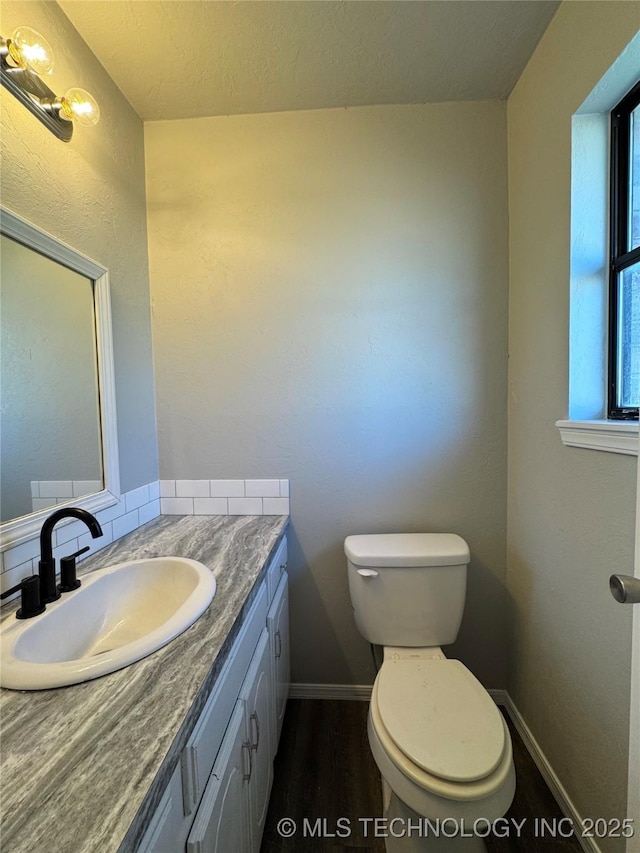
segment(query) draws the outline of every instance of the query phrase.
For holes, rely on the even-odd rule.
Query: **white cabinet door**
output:
[[[183,851],[191,820],[184,817],[180,767],[178,764],[150,822],[149,826],[138,848],[136,853],[167,853],[167,851]]]
[[[236,705],[207,785],[191,831],[187,840],[187,853],[244,853],[249,850],[249,838],[248,827],[249,819],[248,782],[250,774],[250,751],[245,739],[246,724],[244,703],[239,700]]]
[[[282,575],[267,617],[267,623],[269,631],[274,683],[274,700],[272,704],[274,714],[273,735],[273,748],[275,753],[280,736],[290,685],[289,642],[289,614],[288,591],[288,575],[285,570]]]
[[[287,569],[288,553],[287,539],[284,536],[272,560],[269,565],[267,572],[267,586],[269,603],[271,603],[278,586],[282,573]]]
[[[268,609],[266,585],[263,581],[220,675],[182,754],[182,761],[185,814],[193,814],[196,809],[208,780],[241,688],[252,659],[253,654],[264,627]]]
[[[273,768],[271,742],[272,720],[272,670],[269,637],[266,627],[262,634],[239,696],[245,703],[246,737],[252,753],[251,777],[249,783],[251,853],[259,853],[273,780]]]

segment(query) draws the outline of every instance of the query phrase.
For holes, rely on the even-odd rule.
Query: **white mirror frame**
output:
[[[55,507],[77,506],[92,512],[114,505],[121,499],[120,487],[112,329],[108,270],[96,262],[5,208],[0,207],[0,232],[29,248],[88,278],[93,282],[101,433],[103,475],[105,487],[96,494],[71,499]],[[48,508],[0,524],[0,552],[38,536],[45,520],[54,508]]]

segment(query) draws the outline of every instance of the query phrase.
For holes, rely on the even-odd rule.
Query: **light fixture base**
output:
[[[9,66],[4,57],[0,57],[0,83],[9,91],[58,138],[65,142],[69,142],[73,134],[73,123],[58,117],[58,111],[52,107],[58,100],[54,92],[50,90],[38,75],[28,69],[16,68]]]

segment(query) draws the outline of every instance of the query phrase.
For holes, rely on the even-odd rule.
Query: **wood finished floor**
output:
[[[366,728],[367,702],[318,700],[289,700],[278,753],[275,762],[275,779],[260,853],[321,853],[326,850],[347,853],[385,853],[384,839],[364,835],[360,818],[381,816],[382,808],[380,775],[370,753]],[[520,822],[526,820],[520,838],[515,837],[515,829],[509,838],[490,837],[487,841],[488,853],[574,853],[580,853],[581,848],[576,839],[535,837],[534,822],[535,818],[561,819],[563,815],[517,733],[510,724],[517,778],[517,788],[514,801],[506,817]],[[305,819],[313,826],[317,818],[326,819],[326,830],[336,833],[338,819],[347,817],[350,821],[351,833],[349,837],[303,837],[301,828]],[[276,827],[282,818],[293,818],[299,829],[292,838],[283,838]]]

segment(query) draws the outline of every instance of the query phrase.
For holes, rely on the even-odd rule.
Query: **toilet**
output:
[[[465,601],[469,549],[465,540],[454,534],[420,534],[352,535],[345,540],[350,597],[358,630],[371,643],[383,646],[383,660],[373,686],[368,718],[368,735],[372,754],[382,775],[385,840],[387,853],[417,853],[421,851],[482,851],[489,825],[507,812],[515,793],[515,775],[510,735],[501,713],[482,685],[460,661],[447,658],[440,647],[454,643],[460,627]]]

